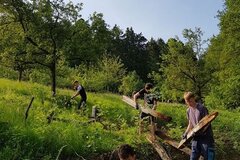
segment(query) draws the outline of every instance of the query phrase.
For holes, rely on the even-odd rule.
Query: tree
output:
[[[133,96],[132,95],[133,92],[138,90],[143,86],[143,82],[137,74],[136,71],[132,71],[134,72],[130,72],[125,76],[121,79],[122,83],[119,88],[119,91],[125,95]]]
[[[188,45],[194,50],[194,54],[195,53],[197,58],[200,59],[202,55],[203,55],[205,50],[204,51],[203,45],[207,42],[206,40],[202,40],[203,32],[199,27],[195,27],[195,31],[194,31],[191,29],[184,29],[183,32],[183,37],[187,40],[186,45]]]
[[[107,53],[108,50],[110,46],[111,40],[111,33],[109,29],[109,26],[106,24],[104,18],[103,20],[103,15],[102,13],[98,13],[94,12],[92,16],[90,18],[90,26],[92,34],[93,39],[92,40],[94,51],[96,56],[97,55],[98,55],[97,58],[100,58],[103,54]]]
[[[21,29],[19,25],[10,23],[8,18],[4,16],[3,16],[1,17],[0,18],[0,54],[0,59],[1,65],[5,66],[18,72],[18,80],[21,81],[22,79],[23,73],[27,70],[31,69],[33,66],[33,62],[28,61],[27,52],[25,47],[26,45],[26,41],[24,38],[23,34],[19,34],[14,31],[18,30],[22,30]]]
[[[152,38],[151,37],[150,41],[148,41],[146,45],[146,49],[148,56],[147,60],[150,73],[151,72],[159,72],[159,66],[161,65],[162,61],[162,55],[167,52],[167,46],[163,40],[161,39],[155,40]]]
[[[121,84],[121,80],[124,76],[126,71],[122,62],[120,58],[115,56],[104,54],[98,61],[96,64],[89,65],[83,64],[79,65],[77,68],[79,75],[78,77],[80,77],[82,82],[88,89],[88,90],[95,91],[106,91],[117,92],[118,90],[119,85]]]
[[[162,67],[164,75],[163,79],[164,79],[163,85],[164,89],[168,88],[173,94],[171,95],[177,95],[172,99],[176,100],[180,97],[182,97],[182,92],[189,90],[195,92],[199,99],[202,99],[204,95],[209,91],[207,85],[212,79],[211,75],[211,71],[206,69],[205,65],[204,56],[203,54],[200,54],[201,49],[201,45],[197,45],[202,32],[199,32],[199,30],[194,31],[188,30],[184,30],[184,36],[188,41],[184,45],[180,40],[174,39],[169,39],[167,45],[168,43],[168,51],[163,57],[163,65]]]
[[[66,4],[61,0],[55,0],[51,1],[47,0],[32,0],[28,1],[18,0],[1,0],[0,11],[1,9],[1,15],[3,15],[9,19],[11,19],[11,23],[14,23],[20,25],[21,29],[16,31],[20,34],[23,34],[24,38],[27,42],[26,46],[26,50],[29,57],[29,60],[37,64],[45,67],[49,69],[51,74],[52,84],[52,91],[54,96],[56,93],[56,65],[58,60],[61,55],[61,51],[67,38],[71,38],[68,28],[80,18],[79,12],[82,4],[74,5],[70,2]],[[12,45],[7,47],[13,47]]]
[[[66,42],[63,48],[63,53],[66,58],[66,61],[69,62],[70,67],[74,67],[79,65],[83,63],[87,63],[96,62],[97,56],[95,53],[95,49],[94,48],[92,34],[90,26],[88,22],[83,19],[79,19],[75,24],[73,24],[69,30],[71,33],[72,37],[66,41]]]
[[[228,108],[236,108],[240,106],[239,96],[240,94],[239,87],[240,79],[239,74],[240,76],[240,68],[239,64],[240,58],[240,45],[239,41],[240,37],[240,7],[239,9],[240,2],[232,0],[225,0],[225,7],[223,11],[219,12],[218,16],[220,20],[220,34],[217,36],[212,38],[206,57],[209,66],[215,69],[213,73],[214,77],[214,83],[211,84],[211,92],[208,98],[208,104],[213,106],[218,105]]]
[[[147,39],[140,33],[141,34],[136,34],[132,28],[127,28],[125,32],[126,33],[120,34],[122,33],[118,31],[116,35],[121,36],[119,37],[115,37],[114,41],[115,47],[112,48],[115,50],[111,50],[110,53],[120,57],[125,66],[129,72],[135,70],[137,73],[141,78],[142,79],[147,80],[147,75],[149,72],[147,61],[146,61],[148,58],[146,50],[146,45]]]

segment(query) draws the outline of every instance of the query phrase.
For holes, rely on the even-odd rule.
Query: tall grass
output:
[[[87,157],[91,154],[97,154],[112,150],[122,143],[132,143],[136,133],[135,119],[134,118],[138,112],[133,110],[125,104],[121,102],[121,97],[116,95],[106,94],[100,94],[88,93],[87,113],[83,114],[82,113],[78,114],[75,110],[77,103],[73,101],[73,108],[69,109],[64,108],[64,98],[67,100],[75,92],[67,90],[58,90],[58,95],[54,98],[51,97],[50,88],[42,85],[22,82],[20,83],[4,79],[0,79],[0,91],[1,95],[0,100],[0,113],[1,131],[4,130],[1,134],[0,159],[21,159],[28,158],[51,159],[57,156],[58,151],[61,147],[66,145],[62,151],[60,157],[82,156]],[[88,118],[90,115],[92,106],[98,106],[102,112],[103,123],[108,126],[107,130],[103,128],[102,124],[98,123],[88,123]],[[48,125],[47,121],[47,117],[53,110],[55,113],[55,117],[66,120],[68,122],[54,121]],[[26,122],[24,121],[25,111],[32,96],[36,97],[29,112],[29,116]]]
[[[121,101],[121,96],[108,93],[88,93],[87,109],[86,113],[79,113],[76,109],[77,101],[72,101],[72,108],[68,109],[64,107],[64,103],[69,99],[74,92],[69,90],[57,89],[58,96],[52,98],[49,87],[37,84],[22,82],[21,83],[5,79],[0,79],[0,159],[54,159],[58,157],[62,159],[83,157],[90,160],[90,156],[97,155],[102,153],[111,151],[121,144],[127,143],[139,148],[139,151],[148,155],[145,143],[145,135],[140,136],[137,134],[138,116],[138,111],[133,109]],[[214,131],[217,149],[217,156],[221,159],[228,159],[227,153],[232,153],[233,159],[239,156],[240,148],[240,121],[240,115],[239,111],[229,111],[218,109],[219,115],[212,124]],[[168,129],[168,134],[176,140],[180,140],[181,135],[186,128],[187,123],[186,118],[186,106],[179,104],[175,104],[159,103],[158,107],[158,111],[170,116],[174,119],[169,123],[159,121],[158,125]],[[101,111],[102,119],[102,123],[88,123],[92,106],[97,106]],[[33,96],[35,97],[26,122],[24,120],[25,112],[30,100]],[[53,121],[48,125],[47,117],[54,111],[56,117],[63,121]],[[213,111],[210,107],[210,112]]]

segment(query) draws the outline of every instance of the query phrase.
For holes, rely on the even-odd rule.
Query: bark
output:
[[[56,64],[57,63],[53,62],[50,69],[51,71],[51,78],[52,82],[51,86],[52,92],[52,96],[55,96],[56,94]]]
[[[18,73],[19,71],[18,81],[21,82],[22,80],[23,70],[19,70]]]

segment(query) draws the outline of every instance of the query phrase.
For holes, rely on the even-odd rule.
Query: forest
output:
[[[63,0],[0,0],[0,99],[0,159],[80,159],[78,153],[87,158],[91,159],[90,152],[95,156],[113,150],[123,141],[141,149],[138,151],[150,156],[150,151],[144,148],[145,143],[142,137],[134,139],[137,123],[137,113],[121,101],[120,95],[126,95],[131,96],[133,92],[140,90],[148,82],[154,84],[154,91],[157,95],[160,106],[158,110],[173,117],[173,122],[164,125],[170,129],[170,135],[178,140],[186,125],[184,102],[183,95],[184,91],[192,91],[203,104],[208,107],[210,111],[216,110],[220,113],[213,125],[218,145],[217,151],[219,159],[227,159],[228,152],[233,155],[232,159],[239,159],[240,143],[239,135],[240,127],[240,38],[240,0],[224,0],[224,9],[216,13],[220,32],[209,39],[203,39],[204,31],[199,27],[182,29],[183,41],[176,37],[169,39],[165,42],[161,37],[148,39],[141,33],[136,33],[131,26],[122,30],[118,25],[110,26],[104,19],[104,14],[96,12],[92,13],[89,19],[83,19],[81,13],[83,7],[82,3],[75,4],[71,1],[67,3]],[[89,94],[89,108],[95,105],[102,107],[106,125],[111,129],[105,131],[100,124],[93,124],[89,126],[79,125],[78,121],[85,122],[87,117],[77,117],[75,110],[69,110],[62,108],[65,100],[70,98],[73,80],[78,80],[85,88]],[[62,123],[47,125],[44,118],[54,110],[63,119],[67,117],[71,122],[67,124]],[[22,122],[24,110],[33,95],[35,99],[35,110],[31,111],[27,124]],[[65,142],[60,140],[62,134]],[[81,137],[79,143],[76,136]],[[174,105],[176,109],[178,113],[174,112]]]

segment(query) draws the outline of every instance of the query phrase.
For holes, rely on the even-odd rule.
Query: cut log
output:
[[[141,107],[143,106],[139,105],[140,110],[145,113],[148,114],[149,114],[155,117],[168,122],[171,121],[172,118],[161,113],[146,107]],[[136,103],[130,98],[126,96],[123,96],[122,100],[131,106],[136,109]]]
[[[148,135],[147,138],[147,139],[152,145],[155,149],[161,158],[163,160],[171,160],[171,159],[164,148],[164,147],[159,144],[158,141],[157,141],[150,136],[152,135]]]

